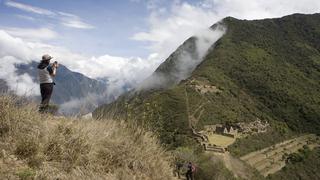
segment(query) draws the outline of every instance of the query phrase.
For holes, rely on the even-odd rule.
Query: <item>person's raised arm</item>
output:
[[[53,66],[50,66],[48,70],[51,76],[54,77],[56,76],[56,72],[58,67],[59,66],[57,61],[56,61],[51,65]]]
[[[52,72],[51,76],[55,77],[56,75],[56,69],[57,69],[54,65],[52,68]]]

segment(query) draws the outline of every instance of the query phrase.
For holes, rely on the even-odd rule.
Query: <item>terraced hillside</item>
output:
[[[276,144],[270,147],[254,152],[248,154],[240,158],[242,160],[249,164],[251,166],[255,168],[265,177],[278,171],[282,169],[286,164],[286,160],[285,156],[296,152],[306,146],[307,146],[311,149],[312,149],[320,145],[320,143],[318,139],[317,141],[317,136],[313,134],[309,134],[311,135],[306,135],[302,136]]]
[[[280,180],[284,179],[297,180],[313,180],[320,179],[320,173],[319,169],[320,165],[320,147],[316,148],[312,150],[304,149],[303,150],[296,153],[290,155],[290,160],[282,170],[275,173],[268,177],[269,180]]]
[[[290,130],[296,133],[320,133],[320,127],[320,14],[306,15],[296,14],[281,18],[250,21],[227,18],[223,20],[223,24],[227,27],[227,31],[223,37],[211,47],[203,60],[186,79],[172,84],[167,89],[162,86],[150,90],[137,90],[123,96],[113,103],[99,107],[93,114],[97,118],[105,117],[111,119],[131,119],[148,126],[159,134],[162,142],[174,147],[196,144],[193,140],[191,126],[200,131],[206,125],[255,121],[257,118],[264,122],[270,122],[271,130],[262,136],[267,137],[262,142],[260,137],[256,138],[254,143],[241,143],[248,144],[244,148],[252,150],[266,147],[284,140]],[[192,54],[194,50],[194,38],[190,38],[157,70],[164,74],[174,74],[175,68],[171,67],[174,61],[182,61],[174,56],[185,49]],[[251,148],[263,142],[266,146],[257,148]],[[240,141],[250,140],[250,136]]]

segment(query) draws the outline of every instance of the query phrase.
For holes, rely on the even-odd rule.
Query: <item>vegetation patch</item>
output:
[[[316,148],[314,147],[319,147],[320,143],[317,136],[313,134],[308,134],[310,135],[305,135],[292,139],[279,143],[267,148],[257,151],[253,152],[241,157],[241,159],[250,165],[255,168],[265,177],[278,171],[279,171],[289,163],[293,163],[300,162],[307,158],[309,156],[311,149]]]
[[[320,179],[320,173],[319,169],[320,165],[320,148],[316,148],[310,151],[308,150],[307,149],[307,154],[303,151],[290,157],[294,157],[295,161],[290,160],[291,162],[286,165],[283,169],[274,174],[267,177],[267,179],[273,180],[284,179],[296,180],[305,179]],[[299,156],[298,158],[296,157]]]
[[[155,136],[151,133],[135,125],[126,123],[122,121],[117,122],[112,120],[97,121],[92,119],[86,120],[61,117],[56,117],[49,114],[38,114],[36,105],[30,104],[23,106],[17,105],[18,100],[8,96],[0,96],[0,129],[7,129],[0,135],[0,179],[102,179],[174,179],[172,164],[173,160],[172,156],[163,149]]]

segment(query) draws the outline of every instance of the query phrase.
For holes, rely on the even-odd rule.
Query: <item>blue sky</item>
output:
[[[107,54],[115,56],[130,57],[134,56],[146,58],[151,53],[153,53],[151,46],[156,46],[153,40],[134,38],[137,34],[144,32],[150,33],[156,25],[152,24],[157,22],[167,24],[166,20],[170,20],[171,16],[177,15],[176,11],[183,10],[182,6],[186,4],[195,9],[191,13],[199,10],[208,15],[212,20],[205,19],[204,26],[209,26],[226,16],[231,15],[241,18],[256,19],[267,17],[275,17],[295,12],[307,12],[317,10],[312,8],[312,4],[318,3],[317,0],[301,0],[300,2],[296,0],[291,1],[287,0],[271,0],[267,2],[262,0],[155,0],[0,0],[0,28],[16,28],[40,29],[40,28],[49,30],[56,34],[54,38],[47,38],[47,42],[51,44],[68,48],[72,51],[94,56],[100,56]],[[74,23],[82,23],[79,27],[75,27],[80,24],[62,25],[67,18]],[[156,22],[151,22],[154,15],[158,15]],[[65,12],[68,15],[76,16],[76,18],[63,15]],[[204,19],[193,19],[193,21],[201,21]],[[175,26],[179,26],[176,19]],[[299,10],[299,4],[303,5]],[[270,8],[275,10],[266,10]],[[159,35],[164,32],[158,32]],[[304,4],[311,4],[307,6]]]
[[[148,54],[147,50],[144,47],[145,43],[129,39],[136,32],[147,28],[146,21],[149,12],[146,3],[140,2],[140,3],[127,0],[119,0],[115,1],[103,0],[75,0],[65,0],[61,1],[53,0],[24,0],[10,1],[2,0],[0,7],[0,21],[2,27],[33,28],[44,28],[48,27],[59,34],[57,39],[53,39],[51,43],[67,47],[75,51],[83,52],[88,54],[101,55],[106,53],[121,56],[144,56]],[[54,12],[61,12],[73,14],[81,18],[84,22],[93,26],[93,28],[84,29],[67,27],[59,24],[59,20],[48,16],[27,11],[8,5],[7,2],[14,2],[41,8]]]
[[[35,60],[39,60],[42,55],[48,53],[71,70],[79,72],[91,78],[108,78],[115,87],[114,91],[126,84],[137,84],[146,78],[180,45],[191,36],[200,36],[210,26],[224,18],[230,16],[240,19],[259,19],[280,17],[295,13],[320,13],[320,0],[315,0],[0,0],[0,79],[5,79],[13,90],[17,89],[17,84],[21,84],[22,93],[27,89],[35,89],[37,82],[32,82],[30,77],[15,75],[15,63],[27,63]]]
[[[133,56],[146,57],[151,53],[148,48],[149,43],[131,39],[138,32],[148,30],[148,18],[157,8],[161,9],[170,8],[175,2],[172,0],[0,0],[0,27],[31,28],[48,28],[57,33],[57,37],[48,41],[52,44],[67,47],[71,50],[74,51],[97,56],[105,54],[111,54],[115,56],[123,56],[128,57]],[[91,28],[72,28],[61,25],[59,17],[53,17],[49,15],[37,13],[18,7],[20,4],[56,13],[62,12],[77,16],[85,23],[93,27]],[[196,4],[199,0],[186,0],[182,2],[186,2],[192,4]]]

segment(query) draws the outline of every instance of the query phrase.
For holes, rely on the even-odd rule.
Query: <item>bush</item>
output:
[[[224,180],[230,180],[235,179],[232,173],[227,169],[226,168],[223,162],[212,154],[206,154],[202,152],[197,152],[197,150],[193,148],[187,147],[180,147],[173,151],[173,153],[176,158],[176,164],[180,164],[184,165],[182,168],[180,173],[181,173],[184,177],[187,170],[186,164],[189,162],[194,163],[192,164],[196,166],[196,171],[194,175],[195,179],[208,180],[217,179]]]
[[[308,146],[304,145],[302,149],[298,149],[300,150],[296,153],[293,153],[286,156],[286,163],[290,163],[293,164],[304,161],[306,158],[307,160],[311,153],[311,152],[310,148]]]
[[[23,170],[18,172],[17,175],[21,180],[30,180],[34,179],[35,173],[32,169],[28,168],[27,169],[23,169]]]

